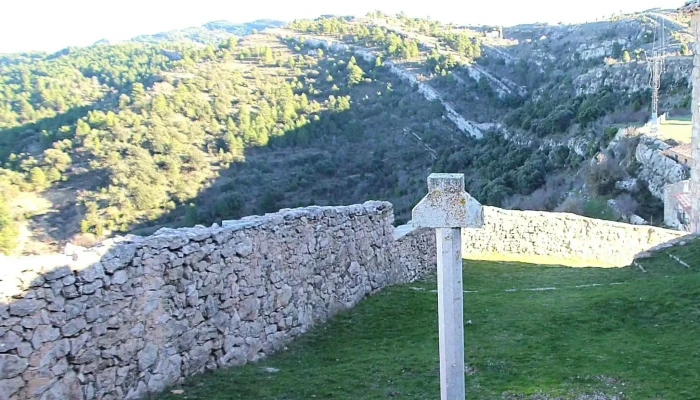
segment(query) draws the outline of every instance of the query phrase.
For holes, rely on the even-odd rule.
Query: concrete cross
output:
[[[464,191],[464,174],[431,174],[428,178],[428,193],[412,211],[412,222],[415,227],[435,228],[437,240],[437,271],[438,293],[440,375],[441,400],[465,400],[464,326],[463,321],[463,296],[461,242],[461,228],[478,228],[483,226],[483,213],[481,205]]]

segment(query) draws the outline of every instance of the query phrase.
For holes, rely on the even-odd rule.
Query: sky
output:
[[[289,21],[298,18],[314,18],[323,14],[362,15],[376,9],[392,14],[402,11],[412,17],[430,17],[439,21],[463,24],[513,25],[523,23],[543,22],[556,23],[581,23],[610,16],[614,13],[640,11],[656,7],[677,8],[684,4],[684,0],[468,0],[434,2],[409,0],[201,0],[192,1],[171,0],[6,0],[0,9],[0,53],[6,53],[35,50],[54,51],[70,46],[85,46],[102,39],[113,41],[126,40],[135,36],[201,25],[214,20],[228,20],[235,23],[246,22],[258,19],[274,19]]]

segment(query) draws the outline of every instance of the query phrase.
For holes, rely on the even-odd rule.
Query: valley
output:
[[[668,173],[655,182],[635,153],[649,114],[647,53],[651,51],[649,32],[665,31],[669,55],[661,91],[661,108],[681,119],[689,114],[690,34],[687,20],[675,12],[655,10],[578,25],[522,25],[504,28],[496,37],[485,27],[454,26],[426,19],[372,12],[363,17],[329,17],[295,21],[285,26],[273,21],[245,29],[215,22],[199,28],[142,37],[127,42],[66,49],[54,54],[31,53],[0,56],[0,185],[3,195],[0,217],[1,252],[26,254],[59,251],[68,242],[84,246],[117,234],[147,235],[162,227],[193,226],[296,206],[350,204],[372,199],[392,201],[398,224],[406,222],[415,203],[422,197],[425,177],[435,170],[466,173],[467,191],[484,204],[520,209],[567,211],[594,217],[621,220],[635,216],[658,225],[662,213],[657,186],[671,182]],[[634,190],[618,189],[615,182],[638,180]],[[608,199],[629,204],[623,211],[609,208]],[[668,138],[678,140],[680,127],[668,125]]]

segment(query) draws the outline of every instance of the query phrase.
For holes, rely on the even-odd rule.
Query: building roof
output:
[[[679,155],[681,155],[689,159],[692,159],[692,148],[691,144],[681,144],[670,149],[670,151],[671,151]]]
[[[678,193],[674,195],[674,197],[677,201],[679,205],[683,208],[686,213],[691,214],[691,208],[692,210],[690,193],[684,192],[686,193]]]
[[[680,8],[680,11],[686,13],[693,13],[700,12],[700,0],[690,0],[686,2],[684,6]]]

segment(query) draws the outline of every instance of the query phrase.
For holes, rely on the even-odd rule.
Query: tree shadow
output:
[[[139,234],[149,233],[161,226],[190,226],[195,223],[208,224],[249,215],[269,213],[280,209],[317,205],[326,206],[355,204],[370,200],[387,200],[394,204],[398,222],[408,221],[412,206],[424,195],[426,178],[434,161],[424,143],[409,132],[429,124],[419,123],[422,114],[429,121],[439,122],[442,115],[434,105],[418,110],[391,111],[387,108],[380,110],[351,104],[351,110],[320,112],[318,120],[311,120],[307,125],[285,131],[282,135],[270,138],[266,146],[245,148],[243,159],[220,171],[217,177],[193,199],[155,220],[138,225],[133,232]],[[452,134],[447,126],[439,128]],[[394,99],[391,103],[396,103],[402,99]],[[405,115],[414,112],[418,115]]]
[[[17,154],[27,152],[34,154],[39,153],[45,149],[50,147],[52,143],[59,140],[72,138],[72,136],[64,135],[54,130],[58,127],[75,125],[79,119],[87,116],[88,112],[100,108],[95,108],[95,104],[72,108],[52,117],[43,118],[34,122],[10,128],[0,129],[0,161],[6,161],[11,153]]]
[[[330,94],[337,100],[349,95],[350,101],[343,106],[341,100],[328,109],[308,115],[306,123],[287,130],[278,136],[271,136],[264,146],[246,147],[241,158],[222,170],[197,196],[153,221],[143,222],[134,227],[134,233],[147,234],[163,226],[191,226],[195,224],[207,224],[254,214],[262,214],[288,208],[311,205],[346,205],[372,200],[385,200],[394,203],[397,224],[410,220],[410,210],[425,193],[425,179],[434,166],[436,151],[448,153],[469,141],[445,116],[445,111],[439,103],[426,100],[417,88],[395,76],[385,67],[373,67],[360,57],[356,57],[358,64],[366,71],[365,80],[359,84],[331,90],[334,83],[317,78],[313,84],[321,94],[309,94],[309,99],[324,102]],[[342,53],[344,58],[350,58],[349,53]]]

